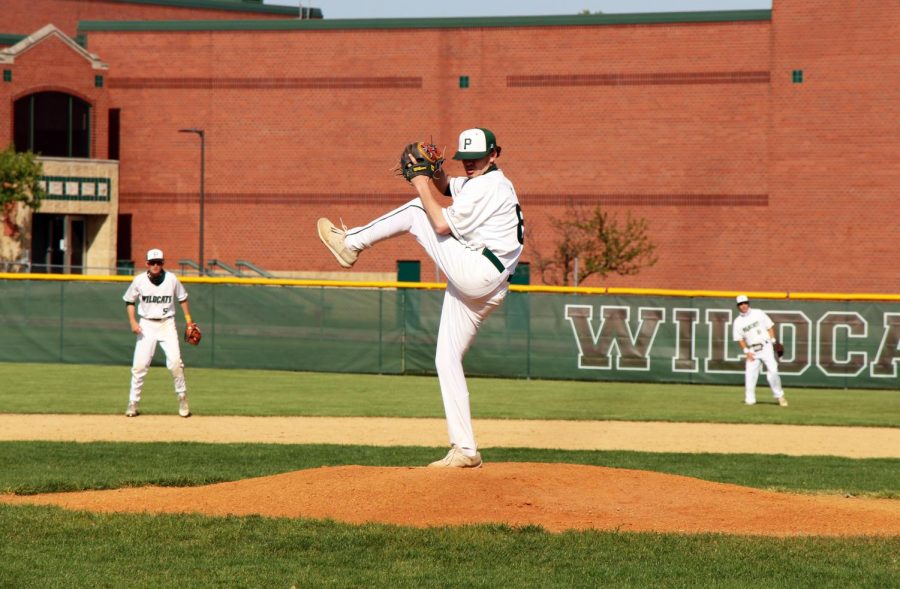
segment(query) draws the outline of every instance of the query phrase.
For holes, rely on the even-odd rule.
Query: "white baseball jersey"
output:
[[[468,389],[463,368],[463,359],[484,320],[503,303],[508,291],[510,275],[518,263],[523,247],[524,220],[512,183],[496,168],[476,177],[452,177],[449,181],[452,205],[441,211],[452,234],[437,234],[419,196],[365,225],[347,230],[344,245],[359,252],[383,240],[402,234],[412,234],[448,280],[438,330],[435,362],[447,419],[449,442],[469,456],[475,456],[477,447],[472,426]]]
[[[183,286],[175,275],[164,270],[161,275],[162,281],[155,285],[146,271],[135,277],[123,297],[127,303],[135,303],[140,317],[157,320],[174,317],[176,310],[176,303],[187,299],[188,295]]]
[[[768,330],[774,326],[773,322],[766,313],[760,310],[751,308],[746,314],[741,314],[734,320],[733,327],[733,339],[736,341],[744,341],[748,345],[762,344],[769,341]]]
[[[485,247],[495,254],[507,269],[513,272],[522,252],[524,240],[521,209],[513,185],[498,168],[474,178],[462,177],[450,177],[449,186],[454,203],[442,211],[454,237],[469,248],[478,249]]]

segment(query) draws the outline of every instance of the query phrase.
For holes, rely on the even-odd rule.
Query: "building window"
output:
[[[108,114],[108,159],[113,160],[120,160],[120,109],[109,109]]]
[[[18,99],[14,105],[14,143],[18,151],[30,151],[46,156],[90,158],[91,118],[91,105],[75,96],[60,92],[41,92]]]
[[[104,80],[103,76],[99,75],[95,75],[95,87],[99,88],[103,88],[104,84]]]
[[[803,70],[793,70],[792,73],[792,82],[796,84],[803,83]]]
[[[468,88],[469,88],[469,76],[460,76],[459,79],[459,87],[463,89]]]
[[[6,82],[11,82],[12,80],[12,70],[7,69],[3,69],[3,81]]]
[[[132,214],[119,214],[117,228],[117,259],[120,263],[124,261],[130,262],[133,269],[132,246]]]

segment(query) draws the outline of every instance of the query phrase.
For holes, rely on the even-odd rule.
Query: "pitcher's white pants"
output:
[[[775,356],[773,346],[767,341],[759,352],[754,352],[755,360],[747,360],[745,370],[745,403],[752,404],[756,402],[756,398],[755,391],[759,373],[764,362],[766,369],[766,377],[776,399],[781,398],[784,394],[780,377],[778,373],[778,364]]]
[[[186,392],[186,385],[184,373],[184,367],[180,352],[179,335],[177,331],[175,318],[173,317],[161,321],[157,321],[141,318],[139,323],[142,333],[138,335],[134,353],[131,384],[129,402],[134,403],[140,402],[143,384],[158,343],[166,354],[166,364],[173,377],[176,395]]]
[[[484,319],[502,303],[508,291],[509,270],[501,272],[477,249],[468,248],[450,235],[439,235],[434,231],[420,199],[416,198],[366,225],[348,230],[344,243],[350,248],[360,250],[370,247],[382,240],[406,233],[412,234],[447,278],[448,282],[442,307],[437,343],[435,363],[447,420],[449,441],[468,455],[474,456],[477,448],[472,427],[469,394],[463,369],[463,357],[471,345]]]

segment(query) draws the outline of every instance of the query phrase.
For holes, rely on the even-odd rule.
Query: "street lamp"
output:
[[[199,259],[200,275],[205,275],[204,246],[204,203],[205,199],[204,190],[205,164],[205,133],[203,129],[193,128],[179,129],[179,133],[193,133],[198,135],[200,139],[201,152],[200,173],[199,212]]]

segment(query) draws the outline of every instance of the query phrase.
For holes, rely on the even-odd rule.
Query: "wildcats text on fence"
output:
[[[658,298],[654,301],[604,300],[591,304],[571,303],[563,305],[563,315],[568,322],[577,348],[576,369],[605,371],[621,376],[630,375],[632,379],[643,380],[637,373],[644,372],[654,380],[682,380],[685,375],[708,375],[710,381],[720,381],[715,375],[743,374],[744,369],[739,346],[732,341],[731,326],[737,312],[729,306],[719,306],[717,300],[691,299],[691,306],[679,305],[679,300]],[[778,372],[808,385],[836,386],[835,380],[858,379],[879,382],[886,387],[896,386],[900,359],[900,317],[895,304],[851,303],[817,303],[779,300],[757,302],[756,307],[765,311],[775,323],[776,335],[786,349]]]

